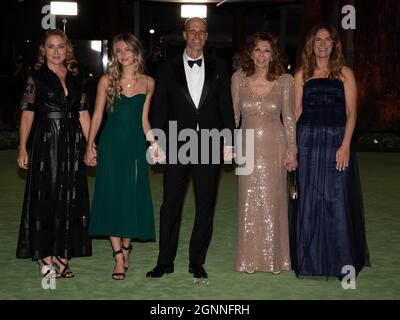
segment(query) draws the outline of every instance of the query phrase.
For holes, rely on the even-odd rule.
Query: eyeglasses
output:
[[[191,30],[186,30],[186,34],[187,33],[192,36],[198,35],[202,37],[205,36],[205,35],[207,32],[203,30],[199,30],[189,29]]]

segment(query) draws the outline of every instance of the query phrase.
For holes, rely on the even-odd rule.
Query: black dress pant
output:
[[[188,182],[191,175],[194,185],[196,211],[194,224],[191,236],[189,250],[189,262],[193,264],[204,264],[208,247],[210,243],[212,235],[214,211],[220,171],[220,164],[167,164],[164,173],[164,191],[163,202],[160,212],[160,232],[158,264],[172,264],[176,256],[181,222],[183,201],[185,196]]]

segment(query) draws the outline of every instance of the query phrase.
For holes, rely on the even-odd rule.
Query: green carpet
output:
[[[188,257],[188,244],[194,216],[194,204],[193,189],[189,188],[184,207],[178,254],[175,263],[175,273],[159,279],[150,279],[145,277],[145,273],[155,265],[158,248],[157,243],[135,244],[126,281],[115,281],[110,278],[114,264],[109,243],[105,240],[93,240],[93,257],[73,259],[70,264],[77,277],[70,279],[56,280],[56,290],[43,290],[41,284],[41,279],[37,265],[30,260],[16,259],[15,254],[25,180],[25,176],[16,166],[16,150],[0,150],[0,299],[134,299],[138,300],[175,299],[328,299],[400,299],[400,238],[399,234],[400,226],[400,153],[359,153],[359,161],[365,208],[368,240],[371,257],[372,268],[366,268],[360,273],[354,290],[344,290],[338,280],[304,279],[297,279],[292,271],[276,275],[263,273],[247,274],[233,272],[233,264],[236,244],[237,206],[237,178],[231,168],[225,168],[221,179],[215,216],[214,231],[205,266],[209,274],[208,283],[195,284],[187,271]],[[162,196],[162,174],[151,169],[151,180],[157,227]],[[94,178],[92,173],[89,180],[91,192],[93,187]]]

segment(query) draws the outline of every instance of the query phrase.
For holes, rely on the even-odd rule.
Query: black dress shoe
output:
[[[202,265],[189,264],[189,273],[193,274],[193,277],[196,278],[208,278],[208,275],[206,271],[203,267]]]
[[[174,266],[173,264],[167,265],[161,265],[157,264],[155,268],[152,270],[148,272],[147,271],[146,277],[150,277],[157,278],[161,277],[165,274],[169,274],[174,272]]]

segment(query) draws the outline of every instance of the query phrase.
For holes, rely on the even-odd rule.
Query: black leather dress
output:
[[[21,109],[35,112],[35,118],[31,133],[31,146],[29,154],[29,167],[26,184],[16,257],[37,259],[55,255],[67,258],[91,255],[91,241],[88,235],[89,213],[89,201],[88,188],[85,165],[83,161],[85,149],[85,140],[79,120],[79,112],[87,109],[80,78],[68,72],[65,79],[68,95],[66,96],[58,76],[45,65],[39,70],[33,72],[28,80],[21,105]]]

